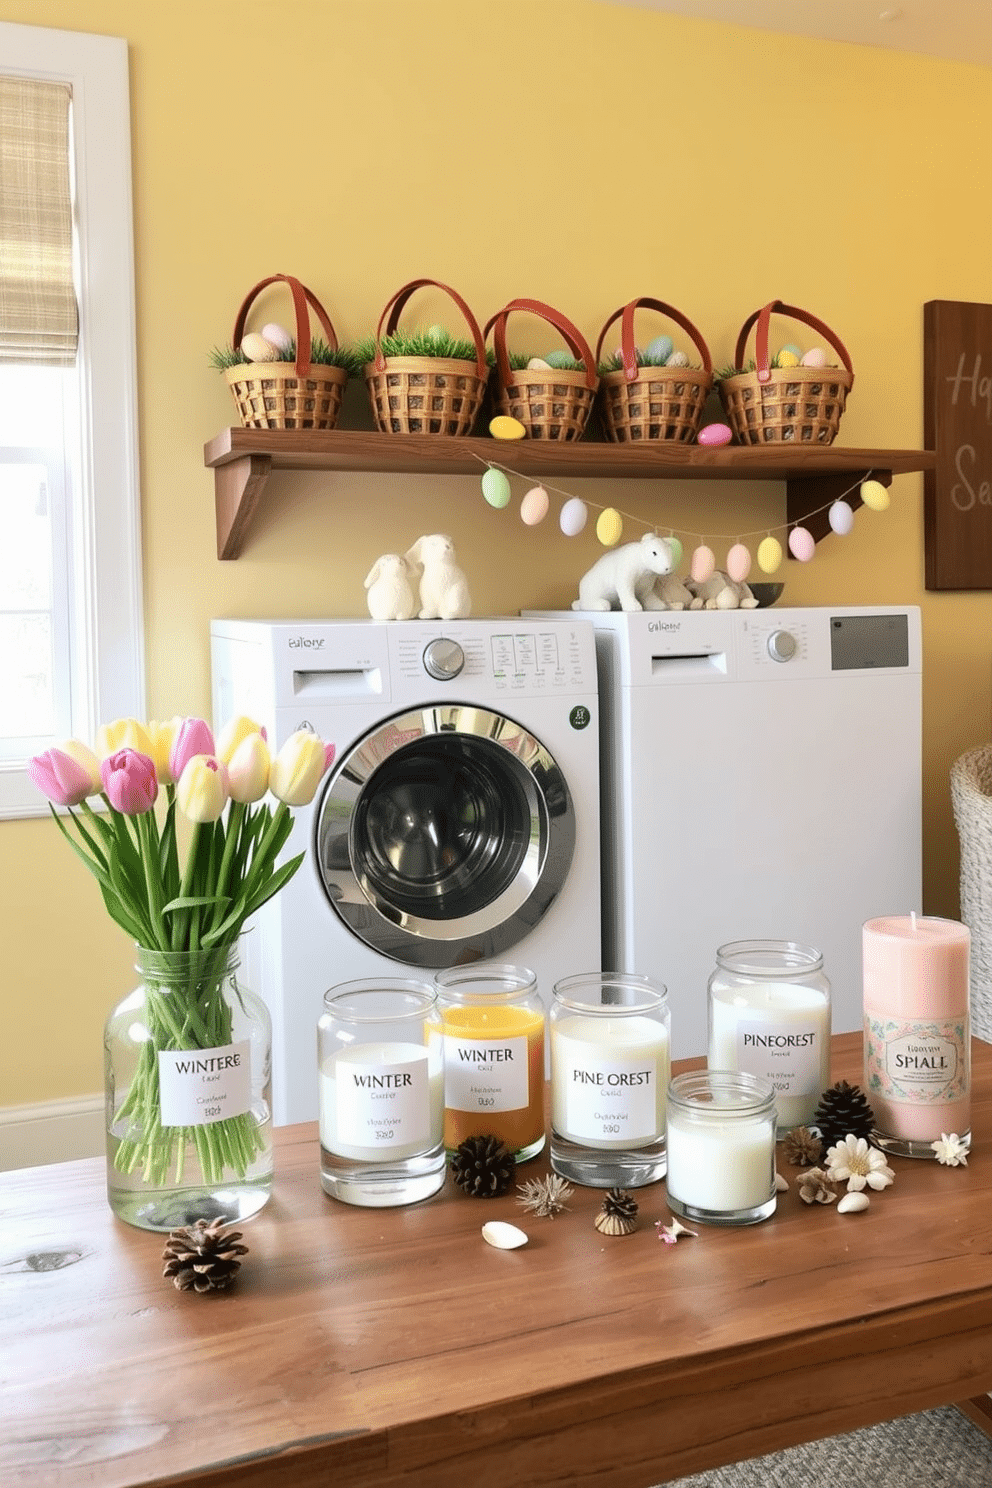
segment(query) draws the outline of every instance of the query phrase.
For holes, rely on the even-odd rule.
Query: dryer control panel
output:
[[[590,646],[590,633],[582,626],[553,628],[523,623],[493,621],[489,629],[460,622],[437,622],[439,630],[431,635],[426,623],[394,635],[396,670],[406,684],[422,684],[427,677],[443,686],[456,682],[462,691],[468,683],[484,687],[488,694],[549,695],[596,690],[593,652]]]

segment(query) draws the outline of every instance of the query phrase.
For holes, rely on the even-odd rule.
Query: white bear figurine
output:
[[[746,583],[731,580],[726,573],[716,570],[709,579],[702,583],[690,582],[691,590],[702,603],[703,608],[711,610],[753,609],[758,607],[758,602]]]
[[[703,601],[695,596],[690,588],[674,573],[657,579],[654,584],[654,598],[660,601],[660,608],[676,611],[685,609],[696,610],[703,608]]]
[[[654,596],[655,579],[672,573],[674,566],[672,549],[667,540],[648,532],[639,542],[627,544],[604,553],[580,581],[578,599],[572,603],[572,610],[603,611],[618,609],[625,611],[655,610],[666,606]]]
[[[419,572],[419,618],[448,620],[468,617],[471,612],[471,600],[466,576],[457,565],[453,540],[446,534],[422,535],[405,554],[406,562],[415,572]]]
[[[364,582],[370,616],[376,620],[406,620],[414,616],[415,600],[409,567],[405,558],[399,554],[389,553],[379,556]]]

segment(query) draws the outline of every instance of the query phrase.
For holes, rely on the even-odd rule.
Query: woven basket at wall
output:
[[[332,429],[336,423],[349,374],[343,367],[311,362],[312,343],[308,307],[312,309],[332,350],[337,350],[338,340],[328,315],[313,293],[292,276],[276,274],[257,283],[245,298],[236,319],[232,340],[233,347],[240,347],[249,308],[258,294],[271,283],[286,282],[293,296],[296,336],[296,362],[243,363],[224,369],[243,427],[263,429]]]
[[[620,351],[624,367],[600,376],[599,409],[605,437],[612,442],[659,440],[686,443],[696,439],[707,397],[713,386],[712,361],[708,347],[699,332],[681,313],[663,302],[642,296],[618,310],[605,322],[596,347],[596,361],[598,366],[607,332],[617,319],[621,320]],[[634,313],[638,308],[652,309],[668,317],[688,332],[702,359],[702,368],[651,366],[638,366],[633,329]]]
[[[718,387],[726,418],[738,442],[747,445],[788,442],[825,446],[833,443],[855,375],[846,348],[827,326],[804,310],[773,301],[749,317],[740,331],[735,353],[735,366],[742,366],[749,330],[756,324],[755,338],[756,368],[751,372],[743,372],[721,380]],[[769,365],[768,346],[769,317],[777,312],[806,323],[820,333],[840,355],[842,367],[803,367],[774,368]]]
[[[489,375],[482,332],[469,307],[452,288],[429,279],[419,279],[403,287],[387,304],[382,313],[376,335],[376,359],[363,368],[376,426],[382,432],[463,436],[471,433],[483,400]],[[458,359],[413,356],[391,357],[383,353],[381,341],[395,332],[400,313],[412,294],[424,285],[443,289],[459,307],[469,327],[476,350],[476,362]]]
[[[961,918],[971,931],[970,975],[972,1031],[982,1039],[992,1042],[992,744],[971,749],[953,763],[950,774],[952,805],[960,845],[960,886]]]
[[[513,417],[525,426],[529,437],[566,442],[580,439],[584,433],[594,402],[598,385],[595,360],[588,344],[575,326],[554,308],[536,300],[518,299],[511,301],[486,324],[485,335],[492,329],[494,337],[495,365],[491,377],[491,395],[496,412]],[[507,316],[514,311],[525,311],[544,319],[562,334],[574,358],[583,363],[583,370],[559,369],[518,370],[510,367],[505,338]]]

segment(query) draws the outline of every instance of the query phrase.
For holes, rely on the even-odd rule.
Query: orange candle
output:
[[[533,974],[521,968],[499,967],[460,968],[438,974],[436,981],[443,1028],[445,1093],[444,1144],[450,1153],[470,1136],[494,1135],[504,1142],[519,1162],[535,1156],[545,1143],[544,1075],[545,1015]]]

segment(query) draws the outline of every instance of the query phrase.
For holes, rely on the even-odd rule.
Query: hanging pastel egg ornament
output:
[[[562,533],[569,538],[579,535],[585,528],[588,516],[588,510],[585,504],[580,498],[574,497],[566,501],[561,510],[559,522]]]
[[[813,368],[821,368],[825,366],[827,362],[827,355],[824,349],[819,347],[814,347],[804,353],[799,362],[803,366]]]
[[[483,474],[481,482],[482,491],[486,501],[495,509],[504,509],[510,501],[511,491],[509,481],[503,472],[491,467]]]
[[[751,568],[751,555],[747,547],[743,544],[735,544],[729,549],[726,560],[726,571],[729,578],[735,582],[742,583],[746,580]]]
[[[720,423],[711,423],[702,427],[697,436],[697,442],[703,446],[716,447],[728,444],[733,438],[733,431],[728,425]]]
[[[808,529],[801,527],[796,527],[791,530],[788,540],[789,549],[793,557],[802,562],[809,562],[815,554],[815,541]]]
[[[541,522],[547,514],[549,509],[549,497],[543,486],[537,485],[529,490],[522,499],[520,509],[520,518],[526,525],[533,526]]]
[[[762,572],[769,574],[775,573],[781,564],[783,554],[781,544],[771,535],[762,540],[758,547],[756,556],[758,565]]]
[[[671,337],[666,335],[662,335],[653,339],[644,349],[645,358],[649,363],[657,365],[664,365],[672,354],[674,349],[674,344]]]
[[[526,435],[526,426],[518,420],[508,415],[498,415],[491,419],[488,427],[491,436],[498,439],[511,440],[520,439]]]
[[[713,574],[715,570],[715,556],[712,550],[706,545],[701,545],[694,550],[690,562],[690,576],[695,583],[705,583]]]
[[[848,502],[841,500],[836,500],[830,507],[828,513],[828,520],[832,531],[837,535],[846,536],[851,532],[854,522],[854,513]]]
[[[293,339],[289,332],[278,323],[268,323],[262,327],[261,335],[269,342],[283,352],[288,352],[293,344]]]
[[[675,572],[681,564],[684,552],[683,545],[680,540],[673,534],[669,534],[666,539],[672,553],[672,571]]]
[[[870,479],[863,482],[860,487],[860,493],[863,503],[870,509],[877,512],[886,511],[890,505],[890,495],[886,488],[878,481]]]
[[[596,528],[596,535],[601,544],[606,547],[612,547],[617,543],[622,535],[623,526],[621,516],[612,506],[602,511],[597,521]]]

